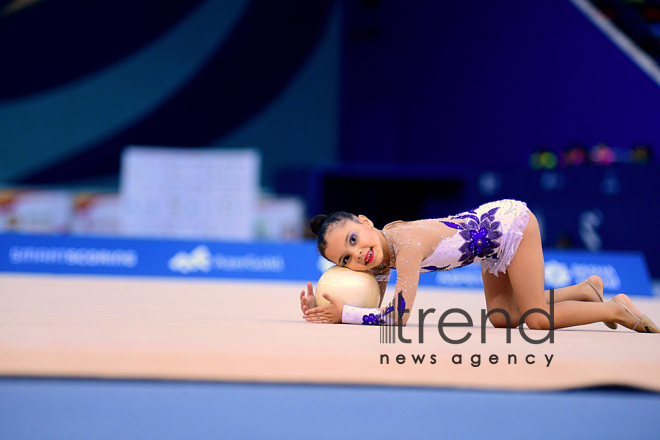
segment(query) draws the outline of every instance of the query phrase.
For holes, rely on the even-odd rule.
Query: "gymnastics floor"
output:
[[[421,288],[414,308],[436,308],[421,328],[424,340],[419,342],[420,327],[415,314],[402,334],[412,342],[381,343],[380,327],[311,324],[301,320],[298,296],[305,283],[187,280],[180,279],[0,274],[0,438],[314,438],[378,436],[388,438],[417,435],[474,437],[478,435],[500,438],[521,434],[541,438],[597,438],[660,437],[660,335],[635,333],[623,328],[613,331],[600,323],[554,332],[554,343],[529,344],[515,328],[508,344],[505,330],[486,325],[485,342],[481,341],[480,311],[485,305],[482,292]],[[439,314],[451,308],[462,308],[473,320],[474,327],[444,327],[446,337],[457,340],[471,332],[471,337],[463,344],[446,343],[437,330]],[[632,297],[639,309],[658,322],[660,318],[659,298]],[[527,330],[527,337],[539,340],[549,332]],[[465,318],[455,314],[448,321],[465,322]]]

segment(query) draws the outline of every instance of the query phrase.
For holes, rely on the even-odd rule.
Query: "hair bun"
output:
[[[323,214],[319,214],[312,218],[310,222],[310,227],[314,235],[318,236],[318,233],[321,227],[327,218],[328,216]]]

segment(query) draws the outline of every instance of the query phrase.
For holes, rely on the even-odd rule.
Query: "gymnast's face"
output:
[[[381,264],[383,260],[383,251],[380,239],[376,231],[373,227],[373,223],[367,217],[360,215],[357,221],[347,221],[327,231],[326,240],[327,245],[325,251],[326,258],[340,266],[346,267],[353,270],[360,271],[366,271]]]

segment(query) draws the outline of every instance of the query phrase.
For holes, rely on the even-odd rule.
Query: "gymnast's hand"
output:
[[[343,302],[330,296],[329,294],[323,292],[323,297],[330,302],[329,304],[319,307],[309,309],[304,314],[304,319],[309,322],[320,323],[342,323],[342,315],[344,304]]]
[[[303,319],[305,319],[304,313],[309,309],[316,308],[316,302],[313,290],[313,286],[311,282],[307,282],[307,295],[305,295],[305,290],[302,291],[300,297],[301,305],[301,309],[303,313]]]

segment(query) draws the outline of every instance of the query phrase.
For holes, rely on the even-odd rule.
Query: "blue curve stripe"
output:
[[[297,0],[285,2],[253,1],[244,13],[241,21],[219,50],[191,81],[176,93],[159,108],[129,128],[106,140],[68,159],[19,180],[18,183],[33,184],[48,184],[117,173],[119,169],[121,149],[130,144],[147,145],[202,146],[241,125],[275,99],[300,69],[317,45],[329,20],[334,2],[330,0],[313,1]]]
[[[72,83],[18,99],[0,101],[0,145],[6,146],[0,166],[0,181],[12,182],[48,167],[115,136],[130,127],[161,106],[194,77],[218,51],[250,4],[248,0],[206,0],[190,14],[171,28],[163,36],[136,53],[131,54],[113,65],[86,76]],[[30,154],[21,151],[20,146],[25,146]]]
[[[91,1],[74,2],[67,0],[44,0],[20,11],[0,18],[0,99],[14,99],[68,83],[117,62],[153,41],[181,21],[200,4],[202,0],[176,1],[142,0],[137,2],[133,0]]]

